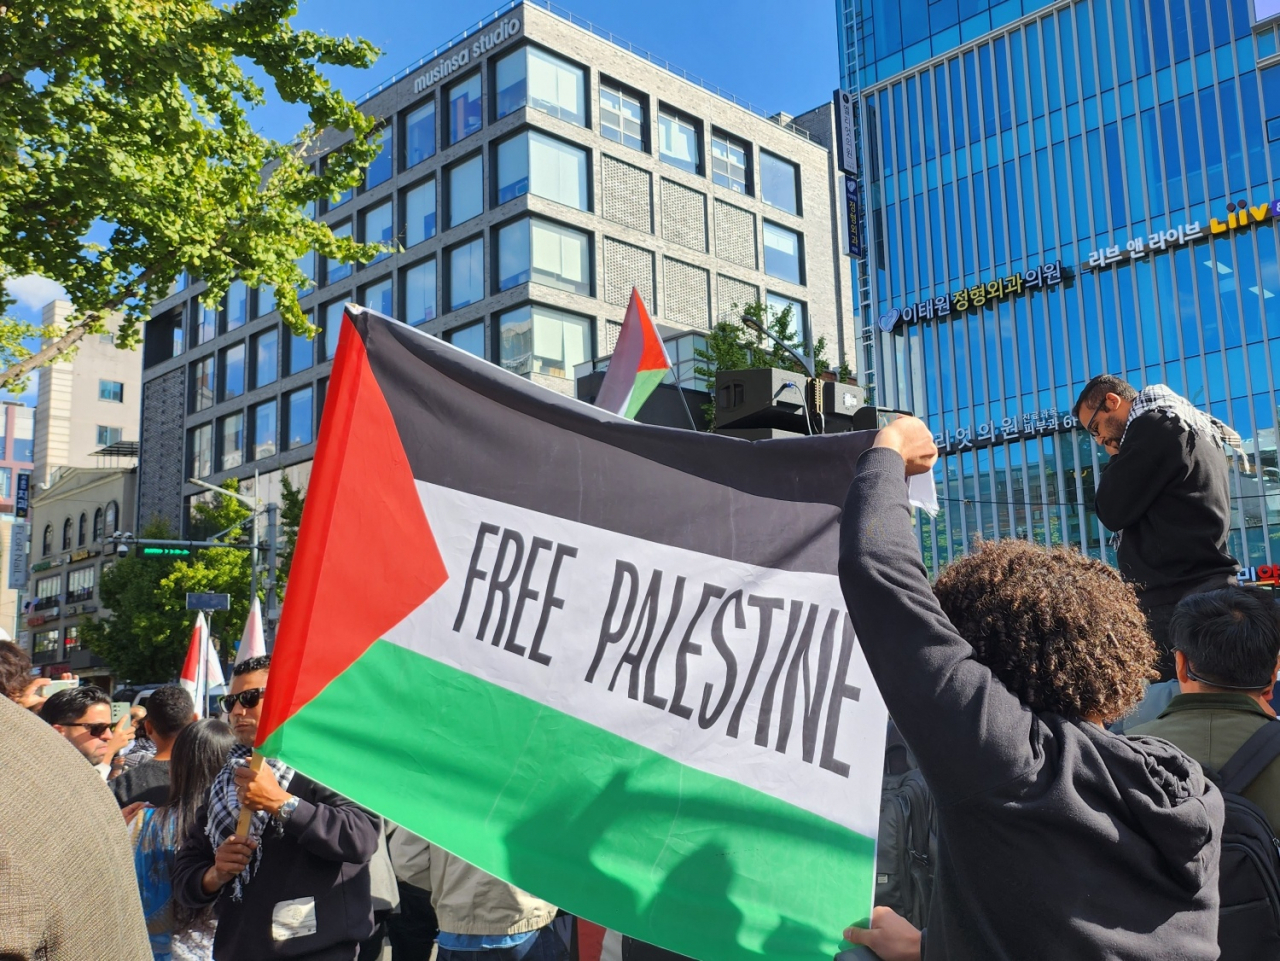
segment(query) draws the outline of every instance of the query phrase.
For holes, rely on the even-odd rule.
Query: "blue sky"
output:
[[[828,99],[839,82],[835,0],[727,0],[651,0],[624,3],[617,0],[570,0],[559,7],[769,112],[801,113]],[[347,0],[302,0],[294,25],[335,35],[363,36],[383,50],[382,58],[368,71],[334,70],[328,75],[348,96],[357,97],[498,8],[497,0],[456,0],[450,3],[425,3],[420,0],[383,0],[373,3],[352,3]],[[277,106],[259,110],[261,132],[284,139],[291,137],[305,120],[300,113]]]
[[[767,113],[782,111],[797,115],[829,99],[839,82],[836,0],[649,0],[625,3],[614,0],[570,0],[562,9],[750,103]],[[497,9],[497,0],[456,0],[450,3],[432,3],[421,0],[382,0],[372,3],[353,3],[348,0],[302,0],[294,23],[298,28],[367,38],[382,50],[382,57],[368,71],[329,68],[327,75],[346,95],[354,99]],[[275,101],[256,111],[254,119],[261,133],[289,141],[305,122],[304,112]],[[39,323],[39,307],[60,292],[39,278],[21,278],[9,287],[19,301],[12,311],[17,317]],[[34,403],[34,377],[23,401]]]

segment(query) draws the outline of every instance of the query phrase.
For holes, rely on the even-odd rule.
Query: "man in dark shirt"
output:
[[[1118,377],[1102,375],[1093,378],[1081,393],[1072,413],[1111,456],[1097,484],[1094,507],[1102,524],[1118,535],[1117,560],[1121,574],[1133,585],[1161,655],[1157,668],[1166,681],[1174,677],[1173,652],[1168,639],[1168,622],[1178,602],[1187,594],[1234,585],[1238,564],[1226,549],[1230,520],[1230,496],[1226,438],[1230,429],[1163,385],[1151,385],[1140,392]]]
[[[218,922],[213,951],[215,961],[245,961],[281,957],[311,961],[355,961],[360,944],[374,933],[369,863],[378,848],[382,828],[380,819],[339,795],[275,760],[268,759],[256,773],[247,764],[256,735],[270,669],[270,656],[250,658],[235,667],[230,694],[221,700],[240,743],[227,767],[218,776],[178,852],[172,874],[174,897],[188,908],[200,909],[216,902]],[[241,805],[254,812],[248,837],[234,836]]]
[[[195,720],[194,702],[190,694],[178,685],[168,685],[156,689],[149,698],[143,724],[156,748],[153,758],[128,769],[110,782],[109,786],[122,808],[136,802],[144,802],[156,807],[167,803],[169,794],[169,761],[174,743],[180,731]]]
[[[882,430],[858,462],[842,518],[839,577],[869,670],[938,803],[938,853],[925,956],[930,961],[1077,961],[1081,959],[1211,961],[1217,957],[1219,847],[1224,815],[1222,798],[1193,760],[1160,739],[1125,737],[1108,732],[1102,724],[1124,713],[1138,697],[1156,655],[1132,590],[1113,569],[1074,550],[1042,548],[1016,539],[990,544],[946,568],[931,591],[918,546],[904,475],[929,472],[937,457],[930,430],[916,418],[902,418]],[[884,906],[873,911],[871,930],[850,929],[846,936],[886,958],[919,958],[921,934]]]
[[[1187,596],[1177,607],[1169,628],[1176,651],[1176,667],[1180,690],[1156,720],[1130,729],[1127,733],[1150,735],[1168,740],[1202,764],[1219,771],[1258,729],[1276,719],[1271,703],[1280,655],[1280,629],[1275,602],[1261,589],[1234,587]],[[1262,809],[1273,829],[1280,829],[1280,758],[1268,765],[1241,793]]]

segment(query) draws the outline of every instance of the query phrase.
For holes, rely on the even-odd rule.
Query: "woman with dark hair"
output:
[[[225,765],[236,740],[231,728],[220,720],[204,719],[186,726],[175,740],[170,761],[170,791],[168,803],[161,807],[125,808],[126,819],[136,813],[132,823],[136,870],[154,961],[211,961],[215,922],[211,910],[190,911],[173,898],[170,874],[179,843],[192,823],[216,775]]]

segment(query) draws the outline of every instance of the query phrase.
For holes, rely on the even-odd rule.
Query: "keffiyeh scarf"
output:
[[[1189,430],[1208,439],[1225,452],[1246,456],[1238,433],[1220,420],[1196,408],[1185,398],[1177,394],[1164,384],[1150,385],[1139,392],[1132,404],[1121,444],[1129,426],[1138,416],[1155,411],[1178,420]]]
[[[206,834],[214,850],[235,833],[240,811],[240,805],[236,794],[235,771],[245,765],[253,750],[238,743],[230,753],[227,765],[219,772],[210,788],[208,797]],[[237,901],[241,899],[243,887],[256,872],[262,856],[262,848],[260,843],[252,855],[248,867],[233,881],[232,898]],[[272,823],[272,816],[265,811],[257,811],[252,814],[249,837],[260,842]],[[281,762],[268,758],[264,761],[272,770],[281,788],[287,790],[295,771]],[[274,828],[279,831],[281,826],[277,823]]]

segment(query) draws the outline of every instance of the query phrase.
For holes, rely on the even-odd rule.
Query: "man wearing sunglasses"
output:
[[[1116,376],[1094,376],[1081,393],[1072,412],[1093,439],[1111,455],[1096,485],[1095,508],[1101,524],[1118,536],[1116,551],[1120,573],[1135,589],[1150,630],[1160,650],[1158,669],[1165,681],[1175,677],[1174,657],[1169,638],[1169,621],[1179,601],[1187,595],[1234,585],[1238,564],[1226,549],[1230,520],[1229,454],[1237,445],[1235,432],[1162,384],[1149,386],[1140,391]]]
[[[93,765],[104,779],[109,775],[111,760],[119,749],[133,739],[134,733],[125,721],[118,731],[114,729],[111,720],[111,700],[105,691],[93,686],[79,686],[58,691],[46,701],[41,709],[41,717],[57,731]]]
[[[314,961],[355,961],[360,943],[374,932],[369,862],[378,850],[381,820],[345,798],[271,758],[256,773],[247,766],[269,684],[270,656],[249,658],[234,668],[229,694],[220,701],[240,745],[234,748],[226,768],[217,776],[179,850],[171,876],[176,900],[193,910],[217,903],[218,924],[213,950],[215,961],[284,957]],[[241,807],[254,813],[247,837],[235,835]]]

